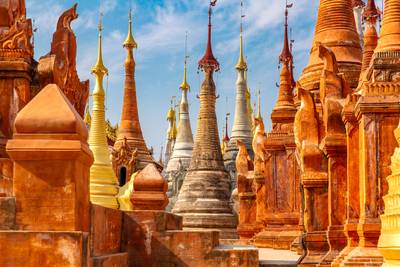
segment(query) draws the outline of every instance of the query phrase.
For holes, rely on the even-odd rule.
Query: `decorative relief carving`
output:
[[[77,4],[63,13],[58,20],[56,32],[54,33],[50,53],[40,59],[38,67],[40,86],[43,87],[50,83],[56,83],[64,93],[81,116],[83,117],[89,93],[89,81],[81,82],[76,71],[76,51],[77,47],[75,35],[69,24],[79,16],[76,12]]]
[[[133,150],[131,148],[128,143],[126,138],[124,138],[123,142],[120,143],[120,147],[116,148],[115,147],[112,151],[111,158],[114,170],[114,172],[118,175],[121,168],[124,167],[126,168],[126,181],[130,180],[131,176],[137,171],[137,159],[138,151],[137,149]]]

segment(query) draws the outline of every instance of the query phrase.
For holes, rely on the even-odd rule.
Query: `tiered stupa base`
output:
[[[183,227],[187,230],[217,230],[221,231],[220,238],[228,239],[237,237],[236,230],[237,220],[232,212],[229,201],[229,183],[228,174],[223,171],[198,171],[188,171],[181,189],[179,198],[175,205],[173,212],[179,215],[183,216]]]

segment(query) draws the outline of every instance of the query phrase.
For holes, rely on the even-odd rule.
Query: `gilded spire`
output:
[[[100,15],[99,32],[99,36],[98,55],[97,62],[92,69],[92,74],[96,75],[96,83],[92,95],[93,99],[92,112],[92,117],[88,143],[94,157],[94,162],[90,169],[90,199],[92,203],[110,208],[118,208],[118,203],[116,197],[118,190],[118,185],[117,178],[113,170],[108,147],[107,138],[105,114],[105,95],[103,87],[103,76],[109,72],[104,65],[102,59],[102,49],[101,36],[102,28],[101,17]]]
[[[91,116],[89,108],[89,104],[86,109],[84,120],[85,123],[89,128],[91,124]]]
[[[102,23],[102,14],[100,14],[100,16],[98,28],[98,54],[96,63],[92,68],[91,73],[92,71],[92,74],[96,75],[96,79],[100,79],[102,84],[102,80],[104,76],[104,75],[108,75],[108,69],[104,66],[102,54],[102,32],[103,28]],[[103,89],[103,87],[99,85],[99,89]]]
[[[212,49],[212,26],[211,22],[212,12],[212,7],[216,5],[217,0],[210,0],[209,10],[208,14],[209,16],[208,33],[208,37],[206,51],[203,57],[199,62],[199,66],[203,71],[204,69],[209,67],[213,71],[218,71],[220,67],[219,63],[215,57],[214,57]]]
[[[186,79],[186,67],[188,58],[187,49],[187,38],[188,36],[186,32],[185,44],[184,77],[182,84],[180,85],[181,95],[179,110],[178,114],[179,114],[176,138],[170,161],[168,163],[166,170],[168,178],[169,184],[169,191],[172,196],[176,196],[179,192],[179,188],[172,188],[173,181],[177,177],[173,174],[180,170],[187,170],[189,166],[191,158],[193,147],[193,136],[190,123],[189,109],[188,98],[188,92],[190,87]],[[175,203],[176,198],[170,198],[170,207],[172,207]]]
[[[247,69],[247,65],[244,59],[244,55],[243,40],[243,17],[244,19],[243,10],[243,1],[241,1],[241,8],[240,27],[240,46],[239,57],[238,61],[236,65],[236,69],[241,70],[245,70]]]
[[[124,47],[134,49],[132,48],[137,48],[137,44],[134,39],[133,37],[132,26],[132,17],[131,10],[130,8],[129,15],[129,27],[127,36],[123,44]]]
[[[189,91],[190,90],[190,86],[187,81],[187,61],[188,57],[187,50],[187,41],[188,35],[186,31],[185,42],[185,51],[184,68],[183,81],[180,86],[180,89],[183,90]]]
[[[171,106],[167,114],[167,121],[170,123],[168,133],[168,139],[173,140],[177,139],[176,138],[177,133],[176,122],[176,110],[174,100],[175,102],[175,98],[174,96],[171,100]]]

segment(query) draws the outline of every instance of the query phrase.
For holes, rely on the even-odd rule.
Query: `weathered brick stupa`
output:
[[[299,81],[306,90],[317,89],[319,85],[319,81],[324,62],[318,57],[317,43],[321,43],[333,51],[337,60],[340,72],[343,73],[351,88],[357,87],[358,83],[362,54],[359,35],[356,28],[351,1],[347,0],[320,0],[314,39],[310,55],[308,66],[304,69]]]
[[[185,52],[184,70],[183,81],[180,86],[181,94],[182,92],[179,113],[179,119],[176,139],[171,158],[168,163],[166,170],[168,181],[168,193],[170,200],[168,209],[172,208],[174,205],[185,176],[190,164],[193,148],[193,136],[190,121],[189,112],[188,93],[190,89],[190,86],[187,81],[187,53]]]
[[[359,143],[359,126],[354,109],[357,102],[360,96],[358,94],[354,94],[347,97],[342,113],[342,119],[345,123],[347,140],[347,191],[352,193],[348,195],[346,202],[346,222],[344,226],[344,232],[347,238],[347,245],[336,258],[333,263],[333,266],[339,267],[342,262],[345,258],[354,248],[358,246],[359,240],[359,236],[357,232],[357,227],[360,216],[360,194]],[[378,35],[375,26],[380,15],[375,5],[374,0],[369,0],[367,6],[364,10],[363,17],[365,25],[363,58],[362,65],[362,71],[360,77],[361,81],[366,74],[366,71],[369,67],[373,54],[378,42]]]
[[[396,139],[393,133],[398,124],[400,111],[399,99],[400,91],[399,65],[400,57],[400,6],[398,1],[386,0],[379,40],[370,64],[360,82],[358,89],[359,98],[353,110],[359,126],[358,132],[359,136],[359,168],[360,190],[359,194],[360,206],[360,217],[358,222],[357,231],[359,238],[358,246],[351,251],[344,259],[342,265],[349,266],[356,262],[360,264],[381,264],[383,260],[377,248],[381,227],[380,215],[385,211],[385,201],[391,197],[382,197],[388,193],[388,183],[386,179],[390,174],[390,168],[391,156],[397,145]],[[389,256],[388,252],[396,246],[390,237],[390,233],[397,233],[396,222],[388,223],[395,216],[391,216],[391,202],[387,201],[387,216],[383,216],[382,227],[384,234],[380,243],[382,248],[387,248],[384,256]]]
[[[295,152],[296,148],[293,131],[293,125],[296,112],[293,99],[294,80],[292,71],[293,61],[293,57],[290,48],[288,34],[288,9],[292,6],[287,4],[285,12],[284,42],[283,49],[279,57],[279,61],[282,67],[280,77],[280,86],[278,100],[273,109],[271,117],[273,127],[271,132],[267,134],[265,146],[268,154],[266,162],[265,173],[265,178],[261,182],[262,186],[265,187],[265,196],[264,201],[257,201],[257,205],[261,203],[264,216],[262,219],[264,227],[261,231],[254,239],[256,246],[290,249],[293,241],[301,235],[299,224],[300,220],[300,207],[301,203],[300,186],[300,170],[296,158]]]
[[[187,229],[218,229],[222,231],[221,237],[231,237],[235,231],[236,221],[229,204],[230,194],[229,176],[225,169],[221,152],[215,108],[216,98],[216,90],[213,78],[213,72],[219,70],[219,63],[215,58],[212,51],[211,36],[211,22],[212,8],[216,2],[211,0],[209,10],[208,42],[204,57],[199,62],[199,67],[203,70],[205,77],[200,90],[200,108],[197,129],[192,157],[189,169],[182,186],[176,203],[173,212],[183,216],[183,227]]]
[[[129,181],[132,174],[137,171],[143,169],[148,163],[155,163],[146,145],[142,132],[139,119],[136,91],[135,72],[135,68],[136,64],[133,55],[133,49],[138,47],[133,37],[131,13],[129,13],[129,28],[127,37],[123,44],[123,46],[127,51],[125,62],[125,73],[124,94],[121,120],[117,137],[114,147],[116,153],[122,154],[121,150],[125,150],[127,144],[132,152],[123,154],[126,156],[125,162],[135,162],[135,166],[132,167],[122,163],[122,160],[116,163],[117,175],[120,181]],[[131,160],[133,155],[137,159]]]
[[[92,69],[92,74],[94,74],[96,78],[96,83],[92,95],[93,101],[91,125],[88,142],[94,156],[94,162],[90,169],[90,199],[92,203],[105,207],[117,209],[118,207],[116,196],[118,192],[118,182],[111,163],[107,140],[105,116],[105,91],[103,87],[103,77],[108,74],[108,69],[104,66],[102,56],[102,25],[100,20],[99,26],[98,55],[96,64]]]
[[[240,35],[240,44],[239,57],[236,66],[237,73],[236,90],[236,98],[234,120],[230,139],[228,145],[225,149],[224,155],[223,155],[225,166],[231,177],[232,189],[236,188],[236,170],[235,161],[239,150],[236,143],[239,140],[246,144],[249,153],[252,155],[251,141],[252,142],[251,122],[247,106],[246,95],[248,87],[245,73],[247,70],[247,65],[244,58],[243,33],[243,12],[241,12]],[[243,1],[240,6],[243,8]]]
[[[304,191],[304,225],[306,233],[303,240],[307,251],[306,257],[302,260],[301,265],[306,266],[320,264],[329,265],[346,245],[346,238],[344,234],[344,226],[346,218],[346,196],[342,193],[347,191],[346,164],[346,133],[344,124],[341,118],[344,99],[352,89],[357,87],[360,73],[362,55],[359,36],[357,32],[351,2],[347,0],[320,0],[318,15],[314,39],[311,51],[309,65],[304,69],[297,86],[297,91],[301,104],[295,118],[295,137],[297,148],[297,153],[301,167],[302,190]]]

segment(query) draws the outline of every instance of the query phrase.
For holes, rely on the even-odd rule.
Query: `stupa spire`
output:
[[[380,18],[381,14],[381,13],[376,6],[375,1],[376,0],[368,0],[367,6],[365,7],[363,15],[363,19],[375,25],[377,21]]]
[[[108,75],[108,69],[104,66],[102,52],[102,33],[103,29],[102,22],[102,15],[100,15],[100,18],[98,28],[98,51],[96,64],[93,66],[91,71],[96,77],[96,83],[98,78],[99,80],[99,85],[102,85],[98,88],[99,90],[103,89],[102,84],[103,79],[105,75]]]
[[[229,176],[225,169],[221,151],[215,106],[216,102],[216,88],[213,79],[213,72],[219,69],[219,64],[212,54],[211,41],[211,21],[212,7],[216,5],[216,1],[211,1],[209,9],[209,22],[208,41],[205,55],[199,62],[199,66],[203,71],[205,77],[201,87],[199,95],[200,101],[200,108],[193,152],[189,168],[184,180],[174,207],[173,212],[183,216],[183,227],[189,229],[217,229],[222,230],[221,237],[226,238],[232,237],[232,233],[236,230],[236,221],[229,204],[230,194]]]
[[[245,70],[247,69],[247,65],[244,58],[244,54],[243,39],[243,17],[244,19],[243,10],[243,1],[241,1],[241,8],[240,27],[240,45],[238,63],[237,61],[236,68],[238,70]]]
[[[165,148],[164,163],[166,165],[168,165],[168,163],[172,154],[174,148],[175,142],[177,136],[176,119],[176,118],[175,97],[175,96],[171,98],[171,105],[168,111],[167,116],[167,120],[169,124],[169,125],[167,133],[167,139]]]
[[[374,0],[369,0],[367,5],[364,11],[363,18],[365,22],[366,26],[364,37],[364,47],[363,51],[362,72],[368,69],[375,50],[377,46],[378,42],[378,34],[376,28],[376,23],[380,16],[380,12],[377,8]],[[360,79],[363,78],[361,74]]]
[[[261,109],[261,93],[260,88],[257,93],[257,111],[256,118],[262,120]]]
[[[132,31],[132,19],[131,8],[129,11],[129,22],[128,33],[126,38],[123,44],[124,47],[129,48],[137,48],[137,44],[135,40],[134,39]]]
[[[282,51],[279,57],[279,62],[281,63],[285,63],[285,62],[290,64],[293,58],[290,48],[289,42],[288,31],[288,9],[292,7],[294,5],[292,4],[288,4],[286,0],[285,16],[284,33],[284,43]]]
[[[400,6],[398,0],[385,0],[385,9],[383,13],[383,17],[381,30],[377,48],[374,52],[399,51],[400,49]]]
[[[284,109],[294,109],[293,94],[293,75],[292,71],[293,61],[293,56],[290,49],[288,33],[288,14],[289,9],[294,5],[292,4],[288,4],[286,0],[285,16],[284,31],[284,40],[283,49],[279,57],[279,61],[282,66],[280,77],[279,93],[278,100],[273,110]]]
[[[132,15],[130,9],[129,14],[128,32],[127,37],[122,46],[126,49],[125,70],[124,95],[121,120],[116,143],[115,141],[114,149],[118,151],[124,147],[126,142],[131,150],[133,151],[137,150],[137,164],[136,166],[137,170],[131,170],[134,171],[142,170],[148,163],[155,163],[146,145],[141,129],[138,111],[135,76],[135,67],[136,65],[133,53],[133,49],[137,48],[138,45],[134,39],[132,31]],[[133,173],[127,173],[127,182],[132,174]],[[118,170],[127,166],[117,166]]]
[[[102,56],[102,29],[101,14],[98,30],[98,55],[96,64],[93,66],[92,71],[96,78],[95,88],[92,95],[93,99],[91,124],[88,142],[94,156],[94,162],[90,169],[90,199],[92,203],[110,208],[118,208],[118,203],[116,197],[115,197],[118,192],[118,182],[112,167],[107,141],[105,114],[105,92],[103,86],[103,77],[108,74],[108,69],[104,66]]]
[[[166,170],[168,181],[169,206],[167,208],[169,211],[175,204],[176,198],[179,192],[181,183],[179,181],[185,174],[189,166],[193,149],[193,136],[191,128],[189,112],[188,95],[190,88],[186,75],[187,69],[187,62],[189,58],[187,50],[187,40],[188,36],[186,32],[185,43],[184,68],[183,82],[179,87],[181,91],[181,99],[179,109],[179,114],[177,134],[173,151],[170,159],[167,165]]]
[[[229,172],[231,180],[231,185],[232,189],[236,188],[236,159],[239,149],[236,142],[239,140],[245,144],[251,156],[252,154],[252,137],[251,112],[248,108],[248,103],[250,96],[248,95],[247,74],[247,64],[245,59],[243,41],[243,20],[245,17],[243,10],[244,6],[241,0],[240,6],[241,10],[240,15],[240,35],[239,37],[240,41],[239,58],[236,67],[237,74],[236,87],[236,92],[235,109],[233,125],[232,124],[231,138],[225,138],[228,134],[228,130],[226,127],[226,134],[222,136],[225,152],[223,156],[226,170]]]
[[[200,60],[198,64],[199,64],[199,69],[200,67],[203,71],[205,68],[210,68],[214,71],[218,71],[220,67],[219,63],[215,57],[214,57],[212,49],[212,25],[211,21],[212,13],[212,7],[216,5],[217,0],[211,0],[210,2],[208,15],[209,17],[208,32],[208,36],[206,50],[204,56]]]
[[[187,81],[187,61],[188,57],[187,50],[187,41],[188,35],[186,32],[185,39],[185,50],[184,67],[183,80],[179,88],[184,91],[186,91],[190,90],[190,86]]]
[[[323,63],[318,54],[318,44],[321,44],[331,49],[335,54],[340,72],[343,73],[351,88],[357,88],[361,67],[362,53],[359,35],[357,31],[351,1],[347,0],[320,0],[320,2],[314,38],[308,65],[304,70],[299,80],[303,87],[309,90],[314,89],[318,89],[320,82],[321,73],[323,68]]]

